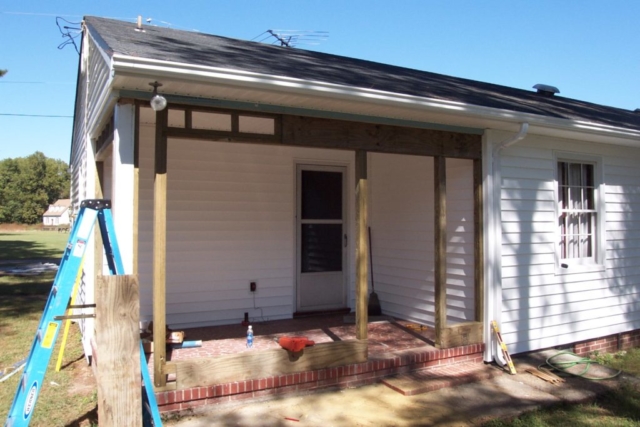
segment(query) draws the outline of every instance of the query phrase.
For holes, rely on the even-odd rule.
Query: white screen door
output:
[[[325,166],[297,165],[297,213],[296,217],[297,243],[297,311],[310,311],[325,310],[345,307],[345,290],[346,250],[347,242],[345,222],[345,178],[346,168]]]

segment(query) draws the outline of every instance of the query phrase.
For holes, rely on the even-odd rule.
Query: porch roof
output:
[[[632,130],[634,135],[640,128],[640,113],[558,96],[549,97],[530,91],[352,58],[323,53],[270,45],[195,32],[145,25],[142,31],[136,31],[136,24],[98,17],[85,17],[85,24],[104,52],[112,58],[117,55],[166,61],[181,64],[199,65],[314,82],[319,82],[366,90],[371,90],[508,111],[547,118],[577,121]]]

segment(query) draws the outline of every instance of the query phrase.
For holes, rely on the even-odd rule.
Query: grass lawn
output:
[[[627,384],[617,389],[598,397],[595,402],[584,404],[562,404],[526,413],[514,419],[506,420],[494,420],[483,424],[482,427],[537,427],[566,426],[585,427],[589,426],[608,427],[640,427],[640,386]],[[640,377],[640,349],[636,348],[618,355],[601,355],[596,359],[604,365],[617,369],[621,369],[628,374]]]
[[[53,231],[36,231],[14,232],[2,231],[0,228],[0,261],[9,260],[39,259],[48,258],[60,258],[64,252],[65,246],[69,238],[69,233],[60,233]]]
[[[1,272],[12,260],[23,261],[29,259],[58,258],[62,256],[69,234],[53,232],[29,231],[27,232],[0,232],[0,347],[0,370],[5,370],[28,356],[55,274],[50,272],[34,276],[23,277],[5,274]],[[72,324],[60,372],[55,372],[59,346],[62,340],[62,334],[59,335],[30,426],[87,426],[96,425],[96,388],[92,372],[85,359],[77,325]],[[21,374],[21,371],[0,384],[0,422],[4,424],[15,394]]]

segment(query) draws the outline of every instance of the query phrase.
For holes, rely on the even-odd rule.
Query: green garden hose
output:
[[[566,373],[575,376],[591,380],[602,380],[611,379],[617,377],[622,371],[620,370],[616,373],[612,375],[604,377],[591,377],[587,375],[587,373],[591,367],[591,365],[598,365],[599,363],[589,358],[581,357],[569,351],[562,351],[546,359],[546,365],[560,372]],[[575,360],[555,361],[552,359],[565,354],[571,355],[579,358]],[[584,369],[578,373],[569,372],[568,369],[579,365],[585,365]]]

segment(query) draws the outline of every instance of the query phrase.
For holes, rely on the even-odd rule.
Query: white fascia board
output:
[[[316,97],[320,96],[332,99],[376,104],[405,109],[410,109],[450,116],[453,124],[462,117],[472,119],[476,126],[506,130],[516,130],[521,122],[528,122],[531,127],[529,132],[552,136],[570,137],[597,142],[640,146],[640,131],[577,120],[555,118],[532,114],[436,99],[363,88],[359,88],[317,81],[304,80],[281,76],[269,75],[237,70],[133,57],[115,54],[112,63],[114,76],[128,76],[155,80],[165,78],[178,80],[182,82],[195,82],[247,89],[251,88]]]

